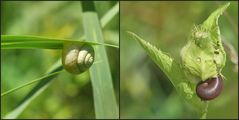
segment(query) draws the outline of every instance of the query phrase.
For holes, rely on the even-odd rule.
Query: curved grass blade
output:
[[[70,42],[78,44],[82,44],[97,45],[102,45],[110,47],[118,48],[118,46],[109,44],[94,42],[84,41],[80,41],[67,39],[63,39],[51,38],[36,36],[27,36],[21,35],[23,36],[11,35],[1,35],[1,45],[2,49],[7,49],[28,48],[35,48],[33,47],[44,49],[62,49],[64,43]]]
[[[50,84],[52,80],[56,77],[57,77],[57,74],[53,75],[52,75],[42,79],[28,94],[24,97],[14,109],[14,110],[7,114],[4,118],[5,119],[14,119],[18,117],[32,100],[35,98],[47,88]],[[48,75],[53,73],[61,71],[63,68],[63,67],[59,65],[61,61],[58,61],[56,65],[51,68],[51,71],[47,73]]]
[[[17,87],[7,91],[3,93],[1,93],[1,97],[2,97],[16,91],[21,89],[22,88],[26,87],[39,81],[43,80],[45,78],[52,76],[56,74],[59,74],[64,71],[59,71],[57,72],[53,72],[55,73],[48,74],[40,78],[38,78],[29,82],[26,83]],[[103,61],[94,61],[93,65],[94,64],[98,64],[102,62]]]
[[[20,89],[35,83],[50,77],[60,73],[63,71],[57,71],[59,72],[54,72],[50,74],[48,74],[40,78],[38,78],[29,82],[26,83],[17,87],[7,91],[3,93],[1,93],[1,97],[2,97],[16,91]]]
[[[118,119],[119,117],[119,113],[113,86],[112,81],[111,72],[109,67],[109,63],[107,57],[106,51],[104,47],[105,46],[97,46],[95,50],[96,51],[95,60],[99,60],[103,61],[99,64],[91,66],[90,71],[91,81],[93,89],[94,103],[96,118],[97,119],[106,119],[111,118]],[[87,40],[91,40],[95,42],[104,42],[103,37],[99,20],[98,21],[98,16],[94,8],[94,4],[95,3],[91,2],[82,1],[83,13],[83,25],[85,33],[86,38]]]

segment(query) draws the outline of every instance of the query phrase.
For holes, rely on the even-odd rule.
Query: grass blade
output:
[[[17,118],[17,116],[21,114],[21,113],[30,103],[35,98],[46,89],[49,83],[41,86],[38,85],[42,83],[40,83],[37,85],[39,90],[37,91],[35,90],[34,92],[30,91],[28,95],[23,99],[25,100],[21,100],[23,101],[17,105],[15,109],[7,114],[4,118]],[[61,60],[60,58],[52,67],[47,73],[51,73],[57,70],[57,68],[62,68],[62,65],[60,64]],[[104,27],[110,22],[110,18],[109,20],[108,18],[106,22],[105,20],[107,19],[104,20],[101,20],[102,27]],[[25,98],[30,95],[31,94],[33,95],[30,97],[28,97],[28,100],[26,99]],[[1,37],[1,44],[2,42],[3,38],[2,40],[2,34]],[[118,48],[120,47],[116,46],[114,47]],[[100,62],[102,61],[98,62],[98,63],[102,63]],[[109,12],[105,13],[108,14],[108,13]],[[101,18],[103,19],[105,17]],[[95,61],[94,65],[96,63]],[[113,18],[112,16],[111,19]],[[76,42],[78,41],[73,41]],[[104,22],[104,25],[103,23]]]
[[[118,48],[118,46],[109,44],[101,43],[86,41],[81,41],[66,39],[61,39],[51,38],[36,36],[27,36],[5,35],[1,35],[1,45],[2,49],[15,49],[30,48],[35,49],[33,48],[50,49],[61,49],[63,48],[63,44],[67,42],[73,42],[77,44],[81,44],[98,45],[104,45],[110,47]]]
[[[91,80],[93,88],[94,102],[96,117],[97,119],[116,118],[114,119],[119,118],[119,113],[117,104],[114,92],[112,81],[111,74],[107,57],[106,51],[104,47],[105,46],[97,46],[94,48],[96,52],[95,55],[95,60],[99,61],[103,61],[101,63],[94,65],[90,68],[90,72]],[[99,42],[103,43],[103,37],[100,25],[97,14],[94,8],[94,3],[92,2],[82,2],[83,12],[83,23],[85,34],[87,40],[91,40],[95,42]]]
[[[4,49],[60,49],[64,46],[63,45],[62,43],[50,42],[12,42],[10,43],[1,43],[1,48]]]
[[[35,83],[45,79],[46,78],[48,78],[57,74],[61,73],[63,71],[57,71],[59,72],[54,72],[50,74],[48,74],[40,78],[38,78],[29,82],[26,83],[17,87],[7,91],[3,93],[1,93],[1,97],[2,97],[11,93],[18,90],[27,86]]]
[[[7,114],[4,118],[5,119],[14,119],[18,117],[32,100],[35,98],[41,93],[49,86],[51,81],[57,76],[57,74],[55,75],[49,76],[45,78],[44,78],[29,92],[20,102],[14,109],[14,110]],[[53,66],[52,70],[46,74],[50,74],[61,71],[63,68],[64,67],[58,65],[61,64],[60,61],[54,66]]]
[[[101,21],[101,25],[102,27],[106,26],[107,23],[117,14],[118,14],[119,10],[119,2],[113,6],[102,18]]]

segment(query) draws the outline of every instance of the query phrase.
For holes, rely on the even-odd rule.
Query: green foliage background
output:
[[[202,23],[212,11],[225,2],[177,2],[120,2],[120,21],[118,21],[118,16],[113,19],[103,30],[104,37],[107,43],[118,45],[119,43],[118,31],[120,22],[120,69],[119,66],[119,50],[107,47],[107,49],[115,91],[118,101],[119,95],[119,83],[120,85],[120,118],[198,118],[194,110],[183,100],[179,96],[168,79],[146,54],[139,44],[128,35],[126,31],[132,31],[159,48],[163,51],[167,52],[177,60],[179,60],[179,52],[185,43],[193,25]],[[77,39],[83,36],[82,15],[80,2],[22,2],[2,2],[1,9],[1,34],[22,35],[35,35],[48,37],[67,38],[72,38]],[[53,82],[46,91],[34,100],[23,113],[19,118],[94,118],[95,114],[94,111],[92,89],[88,72],[78,76],[73,76],[65,72],[59,76]],[[22,50],[1,50],[1,92],[5,91],[42,76],[56,60],[61,57],[61,50]],[[220,96],[209,104],[208,118],[238,118],[238,71],[236,68],[237,64],[232,63],[227,52],[227,60],[226,65],[222,72],[228,80],[224,80],[224,89]],[[226,14],[220,17],[219,22],[223,39],[228,42],[238,51],[238,31],[237,27],[238,23],[238,6],[237,2],[232,2]],[[8,112],[23,98],[34,85],[25,88],[6,96],[1,97],[1,117]],[[114,2],[96,2],[96,7],[100,18],[116,3]]]
[[[35,35],[39,36],[61,38],[78,39],[83,36],[83,31],[81,6],[81,2],[49,2],[51,1],[43,2],[22,2],[11,1],[7,2],[1,2],[1,34],[20,35]],[[65,72],[56,78],[46,91],[34,100],[20,116],[19,118],[95,118],[93,101],[92,88],[90,81],[89,73],[87,72],[77,76],[73,76],[66,72]],[[20,49],[16,50],[1,50],[1,92],[3,92],[16,87],[36,78],[41,77],[61,56],[61,50],[57,50]],[[19,101],[29,92],[34,85],[30,86],[6,96],[1,97],[1,116],[3,116],[14,108]],[[119,49],[107,48],[108,55],[117,101],[119,97]],[[118,39],[119,20],[119,16],[116,16],[103,30],[104,37],[106,43],[117,45],[119,44]],[[117,2],[96,2],[96,9],[99,14],[99,19]]]
[[[227,3],[225,2],[177,2],[121,2],[120,9],[121,10],[120,15],[120,65],[121,63],[120,76],[121,80],[120,85],[120,108],[121,118],[198,118],[201,116],[198,116],[191,106],[179,97],[171,83],[165,75],[157,66],[146,54],[141,46],[128,35],[126,31],[132,31],[163,51],[168,53],[178,61],[180,60],[179,54],[182,47],[186,44],[187,38],[194,23],[195,24],[201,24],[218,6]],[[233,64],[228,51],[227,56],[227,61],[222,73],[227,78],[224,82],[224,89],[220,96],[211,102],[210,103],[208,111],[208,118],[238,118],[238,73],[237,64]],[[238,6],[237,2],[231,2],[231,4],[224,15],[219,18],[219,25],[223,39],[231,44],[237,52],[238,48],[238,31],[237,27],[238,23]],[[234,58],[238,61],[237,53]]]

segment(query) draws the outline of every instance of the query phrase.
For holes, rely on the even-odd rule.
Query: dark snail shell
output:
[[[201,98],[201,100],[208,101],[206,100],[211,100],[219,96],[223,88],[223,80],[221,76],[219,74],[218,76],[214,78],[210,78],[204,81],[199,82],[197,85],[196,90],[197,96]]]
[[[70,44],[64,44],[64,46],[62,54],[62,63],[65,69],[66,70],[71,73],[75,74],[79,74],[84,72],[93,64],[94,60],[94,50],[92,46],[86,44],[82,45]]]

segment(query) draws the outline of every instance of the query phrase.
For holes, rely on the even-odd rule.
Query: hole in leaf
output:
[[[219,51],[214,51],[215,54],[219,54]]]

